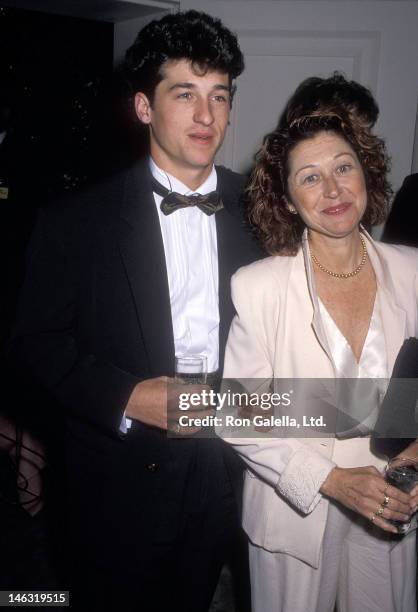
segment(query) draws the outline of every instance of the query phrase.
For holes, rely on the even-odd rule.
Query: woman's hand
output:
[[[385,531],[393,533],[398,533],[396,528],[387,520],[395,520],[405,522],[409,521],[410,517],[414,510],[414,498],[386,482],[382,474],[374,466],[355,468],[343,468],[335,467],[330,473],[320,489],[321,493],[335,500],[366,518]]]

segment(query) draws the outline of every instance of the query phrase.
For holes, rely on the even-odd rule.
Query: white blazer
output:
[[[273,256],[240,269],[232,278],[232,295],[237,314],[232,323],[226,348],[224,378],[258,379],[279,378],[335,378],[335,369],[321,321],[306,232],[296,257]],[[331,460],[335,438],[229,438],[226,430],[221,430],[217,433],[233,445],[248,465],[245,478],[243,508],[243,526],[251,541],[269,551],[287,553],[313,566],[318,568],[323,535],[327,518],[328,501],[318,490],[335,464]],[[418,249],[377,243],[363,230],[371,263],[374,269],[381,298],[380,304],[387,354],[388,372],[392,372],[395,359],[405,338],[418,335]]]

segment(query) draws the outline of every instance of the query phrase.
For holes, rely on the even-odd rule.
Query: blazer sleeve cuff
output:
[[[321,499],[323,495],[318,491],[330,472],[336,465],[336,464],[318,453],[314,453],[309,449],[298,449],[293,455],[286,465],[276,486],[276,490],[301,512],[308,515],[314,509]]]

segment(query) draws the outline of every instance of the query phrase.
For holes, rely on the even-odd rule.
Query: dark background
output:
[[[7,358],[7,344],[13,322],[19,289],[23,278],[25,250],[39,207],[48,205],[67,193],[86,188],[88,184],[130,162],[141,150],[127,110],[126,90],[120,77],[113,74],[113,24],[16,9],[0,7],[0,98],[6,99],[12,111],[6,144],[0,148],[0,180],[8,189],[8,199],[0,199],[0,260],[1,296],[0,300],[1,382],[0,425],[0,589],[47,589],[63,587],[59,578],[59,534],[50,517],[59,510],[59,500],[54,497],[54,478],[59,478],[59,464],[51,468],[51,440],[59,444],[57,416],[49,412],[38,392],[13,369]],[[19,457],[23,431],[30,431],[42,446],[32,449],[47,456],[46,468],[42,469],[43,487],[41,493],[43,508],[33,517],[19,500]]]

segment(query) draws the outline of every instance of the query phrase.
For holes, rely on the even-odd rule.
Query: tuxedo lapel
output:
[[[241,266],[255,259],[250,248],[250,242],[244,231],[244,223],[240,215],[239,200],[244,182],[231,181],[227,171],[221,167],[217,167],[217,189],[221,196],[224,208],[215,214],[217,236],[218,265],[219,287],[219,309],[220,317],[219,340],[219,370],[223,369],[224,352],[231,322],[235,312],[230,293],[230,283],[232,274]],[[248,254],[248,261],[245,259]]]
[[[121,212],[119,242],[121,254],[137,311],[139,324],[146,349],[149,363],[150,377],[162,375],[173,376],[174,366],[174,345],[168,282],[163,243],[158,216],[152,194],[149,174],[146,162],[142,162],[129,171],[126,179]]]
[[[230,245],[228,241],[228,226],[229,216],[224,208],[215,215],[216,222],[217,236],[218,268],[219,288],[218,287],[219,309],[220,320],[219,333],[219,369],[223,370],[223,364],[224,350],[230,325],[233,315],[233,308],[230,296],[230,280],[232,272],[229,265]]]

